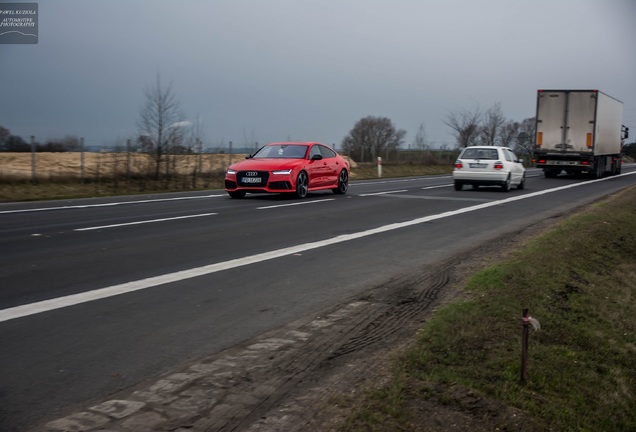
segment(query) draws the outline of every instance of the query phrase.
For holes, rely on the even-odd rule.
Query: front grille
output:
[[[263,187],[267,185],[269,174],[269,172],[265,171],[239,171],[237,174],[237,178],[238,186],[243,187]]]

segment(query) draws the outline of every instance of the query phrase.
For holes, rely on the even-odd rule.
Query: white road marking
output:
[[[460,209],[414,219],[409,221],[394,223],[355,233],[341,235],[327,239],[293,246],[236,259],[195,268],[116,285],[99,289],[0,310],[0,322],[6,321],[110,297],[188,279],[211,274],[226,270],[257,263],[349,241],[425,223],[432,221],[508,203],[531,198],[555,192],[609,180],[622,176],[636,174],[636,171],[615,176],[571,184],[555,188],[512,197]]]
[[[82,228],[74,229],[74,231],[85,231],[112,228],[134,225],[136,225],[152,223],[168,221],[184,219],[209,216],[217,215],[217,213],[206,213],[204,214],[200,214],[183,216],[168,218],[164,218],[124,223],[108,225],[91,227]]]
[[[137,204],[171,201],[213,198],[226,196],[224,195],[206,195],[204,196],[181,197],[175,198],[168,198],[145,200],[132,201],[95,204],[65,206],[41,208],[25,209],[0,211],[0,214],[35,212],[57,210],[80,209],[98,207],[107,207],[124,205]]]
[[[439,188],[450,187],[454,185],[452,184],[446,184],[444,185],[440,185],[424,187],[421,189],[424,190]]]
[[[363,194],[358,195],[360,196],[375,196],[389,194],[399,193],[408,192],[408,190],[396,190],[394,191],[389,191],[373,193]]]
[[[399,179],[385,180],[383,181],[379,180],[371,182],[365,182],[359,181],[361,182],[350,183],[349,187],[353,186],[372,185],[407,182],[420,181],[424,179],[424,177],[418,177],[416,178]],[[447,178],[451,178],[453,176],[445,175],[441,175],[437,176],[431,176],[431,177],[439,179]]]
[[[301,205],[308,204],[324,202],[332,201],[335,199],[333,198],[329,198],[327,199],[316,200],[308,201],[303,201],[285,204],[274,205],[261,207],[257,207],[256,209],[270,209],[284,207]]]

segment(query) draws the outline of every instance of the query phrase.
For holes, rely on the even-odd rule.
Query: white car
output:
[[[525,169],[520,159],[509,148],[500,146],[472,146],[464,149],[460,154],[454,165],[453,177],[455,190],[460,191],[464,185],[471,185],[476,189],[480,186],[500,186],[503,191],[507,191],[513,186],[523,190],[525,182]]]

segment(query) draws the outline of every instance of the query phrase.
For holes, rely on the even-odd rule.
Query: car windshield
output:
[[[496,149],[487,149],[467,148],[464,152],[462,156],[463,159],[479,159],[494,160],[499,158],[498,153]]]
[[[253,158],[284,158],[301,159],[305,157],[307,146],[301,145],[292,145],[283,144],[279,145],[269,145],[262,148],[256,153],[253,156]]]

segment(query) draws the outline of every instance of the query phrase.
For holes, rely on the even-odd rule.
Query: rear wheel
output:
[[[559,173],[560,172],[554,169],[544,169],[544,174],[546,178],[552,178],[556,177]]]
[[[348,173],[344,168],[340,173],[338,180],[338,184],[337,188],[332,189],[333,193],[336,194],[344,194],[347,192],[348,188],[348,184],[349,178]]]
[[[454,182],[454,187],[456,191],[461,191],[463,187],[463,184],[461,182],[457,181]]]
[[[301,198],[301,199],[306,197],[308,192],[308,178],[306,172],[302,171],[298,174],[298,175],[296,183],[296,192],[295,190],[296,197]]]
[[[509,174],[506,180],[502,185],[502,191],[506,192],[510,190],[511,182],[511,178]]]
[[[522,178],[520,183],[517,185],[517,189],[522,190],[525,188],[525,173]]]

